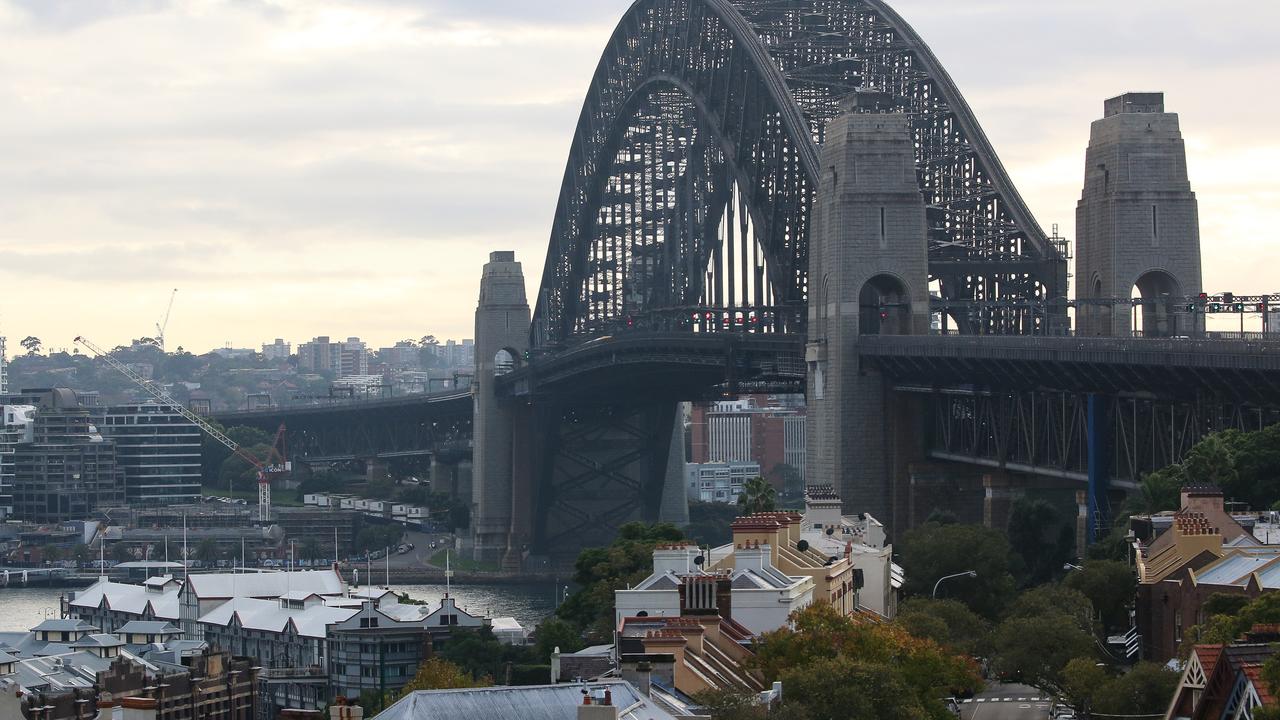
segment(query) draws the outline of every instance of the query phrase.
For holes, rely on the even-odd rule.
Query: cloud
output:
[[[40,301],[7,307],[4,330],[11,336],[94,334],[110,345],[146,333],[173,286],[182,286],[171,335],[189,348],[254,344],[268,338],[361,334],[376,342],[426,334],[469,337],[480,266],[492,249],[516,249],[535,297],[564,165],[585,91],[600,55],[630,0],[485,0],[0,0],[0,155],[0,285],[40,296]],[[926,39],[961,88],[1039,220],[1071,234],[1089,128],[1105,98],[1128,89],[1164,89],[1183,122],[1206,243],[1205,276],[1210,287],[1233,283],[1237,291],[1268,290],[1264,263],[1239,271],[1240,257],[1278,258],[1266,247],[1267,229],[1280,222],[1277,182],[1268,174],[1280,147],[1267,133],[1267,119],[1280,113],[1280,97],[1260,91],[1280,69],[1280,53],[1268,35],[1280,22],[1280,5],[1224,0],[1210,12],[1188,0],[1091,0],[1054,4],[1007,1],[893,0],[893,5]]]

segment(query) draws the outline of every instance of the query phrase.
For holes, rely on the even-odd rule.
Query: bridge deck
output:
[[[1148,393],[1164,397],[1190,397],[1208,393],[1259,404],[1280,403],[1280,341],[1263,340],[1043,337],[997,336],[867,336],[859,339],[858,353],[897,380],[935,387],[1042,388],[1078,392],[1121,393]]]

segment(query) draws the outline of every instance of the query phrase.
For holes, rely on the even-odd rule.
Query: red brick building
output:
[[[785,491],[785,466],[793,467],[803,485],[805,457],[805,408],[801,405],[786,405],[769,396],[747,396],[738,400],[693,404],[690,433],[691,463],[757,462],[765,478],[780,492]]]

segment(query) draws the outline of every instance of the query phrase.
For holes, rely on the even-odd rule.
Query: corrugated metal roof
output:
[[[491,720],[511,718],[521,720],[577,720],[577,705],[583,704],[583,689],[601,690],[607,688],[611,691],[613,706],[620,708],[620,720],[674,720],[674,717],[643,696],[630,684],[620,680],[585,685],[576,684],[419,691],[410,694],[376,716],[373,720]]]

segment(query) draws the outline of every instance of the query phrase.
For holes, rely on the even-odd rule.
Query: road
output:
[[[964,701],[961,707],[961,720],[1048,720],[1053,701],[1048,693],[1026,685],[993,683],[985,690],[971,699]]]

